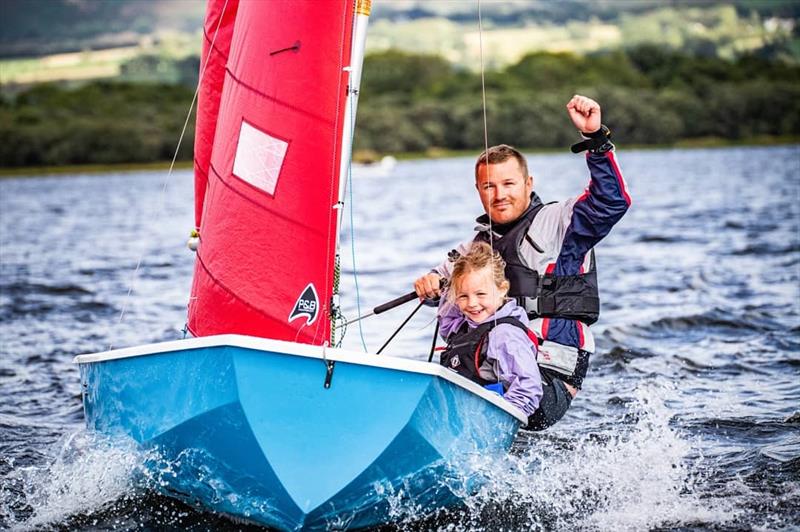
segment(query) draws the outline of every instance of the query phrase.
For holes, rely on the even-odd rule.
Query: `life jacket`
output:
[[[488,321],[473,328],[465,321],[459,329],[451,334],[447,339],[447,345],[440,355],[440,364],[483,386],[494,384],[498,379],[488,380],[481,376],[481,369],[494,372],[491,368],[484,368],[489,344],[486,340],[489,334],[496,325],[508,323],[522,329],[536,347],[538,344],[538,340],[533,332],[528,329],[520,320],[512,317],[503,317]]]
[[[598,320],[600,306],[594,250],[590,251],[590,266],[586,272],[575,275],[564,275],[542,274],[526,265],[520,256],[520,250],[523,240],[527,240],[530,245],[539,252],[544,252],[529,236],[528,231],[536,216],[544,206],[538,196],[533,194],[529,208],[502,237],[492,239],[492,245],[506,263],[505,274],[510,283],[509,297],[514,297],[519,305],[525,309],[530,320],[542,317],[578,320],[590,325]],[[480,231],[473,240],[489,243],[488,231]]]

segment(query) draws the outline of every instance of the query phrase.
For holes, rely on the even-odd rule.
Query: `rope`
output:
[[[418,304],[418,305],[410,314],[401,324],[390,337],[376,353],[376,354],[380,354],[396,336],[400,331],[411,319],[416,313],[424,304],[424,300]]]
[[[478,0],[478,17],[479,39],[480,70],[481,78],[482,104],[484,133],[484,153],[486,157],[486,166],[487,177],[491,178],[491,166],[489,162],[488,126],[486,98],[485,77],[485,70],[483,52],[483,38],[481,0]],[[489,223],[489,240],[490,248],[494,251],[493,238],[493,223],[491,215],[491,203],[490,203],[488,215]],[[495,300],[497,293],[495,283],[492,281],[492,299]],[[495,327],[497,319],[495,311],[494,317]]]
[[[343,319],[342,314],[338,305],[332,305],[330,314],[331,326],[331,333],[330,344],[334,347],[340,347],[346,331],[343,331],[342,337],[337,344],[336,335],[337,328],[336,323],[337,321]],[[341,271],[340,256],[337,254],[335,258],[334,271],[334,276],[332,289],[333,295],[338,294],[339,290],[341,275]]]
[[[356,92],[352,90],[350,85],[348,85],[348,98],[350,102],[350,153],[342,153],[340,157],[348,157],[348,168],[346,180],[346,186],[349,197],[350,238],[353,273],[356,295],[357,314],[360,340],[364,351],[368,352],[363,332],[363,328],[360,319],[362,315],[360,301],[360,294],[356,264],[355,237],[353,218],[353,204],[352,155],[352,149],[355,132],[355,120],[356,116],[355,101]],[[345,337],[347,321],[342,317],[345,327],[342,331],[342,334],[337,346],[341,345]],[[336,266],[340,270],[340,254],[337,249]],[[333,339],[336,331],[336,324],[334,319],[331,335]],[[353,17],[351,34],[355,32],[356,17]],[[334,290],[334,294],[339,294],[339,285],[337,280]],[[344,208],[343,202],[339,202],[339,209]]]
[[[154,217],[153,224],[159,221],[163,213],[166,202],[166,194],[168,183],[174,170],[174,166],[194,108],[210,55],[213,50],[220,26],[227,8],[228,0],[225,0],[214,34],[201,70],[198,77],[198,82],[177,143],[167,175],[164,180],[161,191],[159,206]],[[146,242],[145,247],[140,254],[131,278],[130,284],[119,315],[116,326],[121,324],[126,313],[130,298],[135,287],[141,265],[148,248],[148,242]],[[110,342],[108,350],[112,349],[113,345]]]
[[[348,189],[350,200],[349,210],[350,224],[350,235],[353,276],[356,294],[357,313],[358,323],[358,327],[360,339],[364,352],[368,352],[363,332],[362,322],[360,319],[362,316],[360,301],[360,293],[358,281],[358,277],[356,263],[355,238],[353,211],[354,202],[353,197],[352,166],[352,157],[348,165]],[[351,120],[351,126],[354,134],[354,120]]]
[[[428,360],[429,364],[432,361],[436,346],[437,340],[437,336],[439,332],[440,327],[440,323],[437,318],[433,337],[433,338],[429,355]]]

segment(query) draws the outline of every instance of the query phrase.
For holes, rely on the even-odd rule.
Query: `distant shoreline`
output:
[[[102,164],[89,164],[45,166],[8,167],[0,168],[0,178],[17,177],[35,177],[66,174],[101,174],[117,172],[152,171],[162,170],[167,172],[172,161],[155,161],[157,162],[137,163]],[[184,170],[192,168],[193,161],[177,161],[174,166],[174,170]]]
[[[94,164],[29,167],[18,167],[0,168],[0,178],[25,177],[34,177],[69,174],[102,174],[116,172],[155,171],[169,171],[170,160],[144,163]],[[736,140],[729,140],[715,137],[682,140],[672,144],[621,144],[620,149],[641,151],[646,150],[693,149],[714,148],[773,146],[800,144],[800,136],[757,136],[751,138]],[[432,148],[423,152],[410,152],[391,154],[399,160],[438,159],[460,157],[476,156],[480,150],[453,150],[438,148]],[[525,153],[553,153],[568,152],[569,147],[562,148],[520,148]],[[174,170],[184,170],[192,168],[192,161],[177,161]]]

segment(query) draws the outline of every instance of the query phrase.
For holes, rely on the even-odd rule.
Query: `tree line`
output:
[[[748,54],[733,61],[690,55],[650,45],[587,56],[552,53],[531,53],[507,68],[484,72],[489,143],[509,143],[527,149],[568,147],[577,138],[563,108],[573,93],[581,93],[597,99],[603,107],[604,120],[613,130],[617,144],[668,145],[683,140],[710,138],[743,141],[761,136],[800,138],[800,67]],[[74,87],[45,84],[0,99],[0,165],[7,167],[48,165],[132,163],[171,160],[194,90],[187,85],[97,81]],[[396,154],[441,149],[479,149],[484,143],[481,74],[453,66],[441,57],[388,51],[365,58],[354,149]],[[178,159],[191,160],[193,126],[191,122]]]

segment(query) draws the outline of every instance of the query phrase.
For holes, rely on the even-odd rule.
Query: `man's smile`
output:
[[[531,177],[526,175],[517,160],[512,158],[500,163],[479,166],[476,171],[476,183],[485,211],[495,223],[506,224],[518,219],[525,211],[529,205],[533,182]]]

